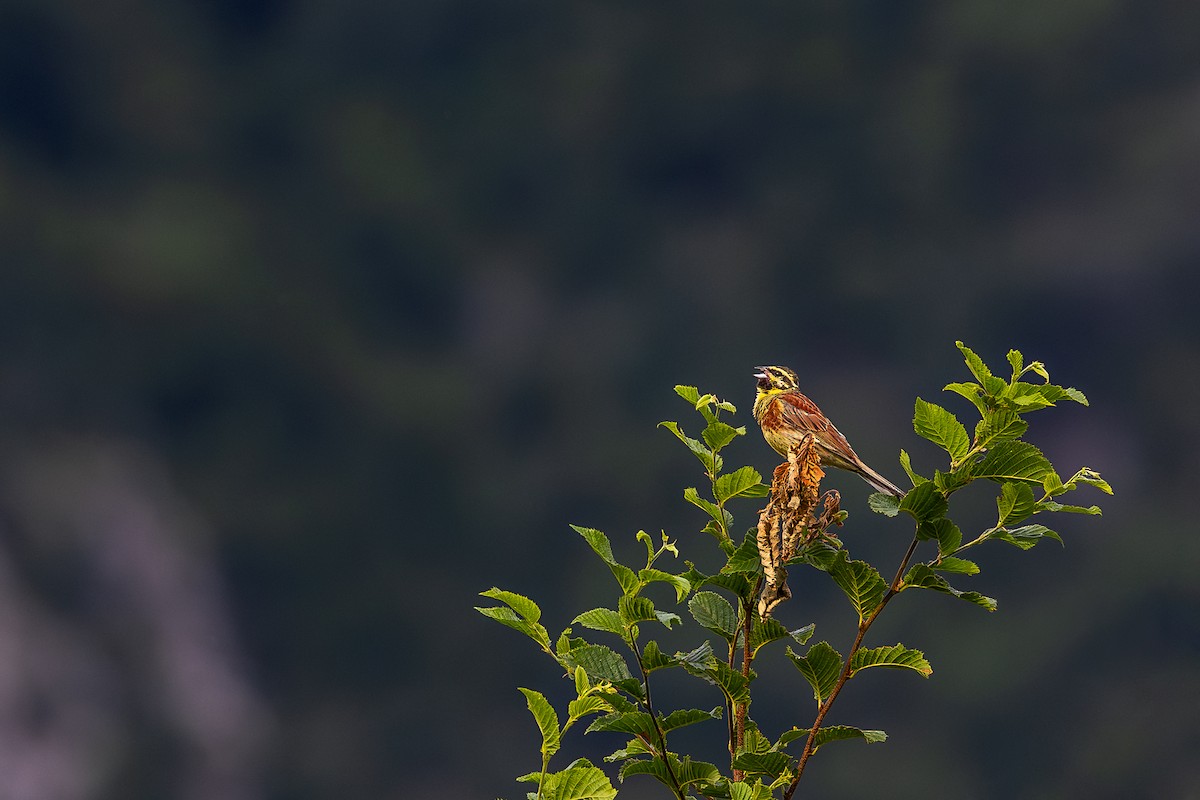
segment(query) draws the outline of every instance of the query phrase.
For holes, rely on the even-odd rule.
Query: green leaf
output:
[[[988,394],[994,396],[1001,392],[1006,385],[1003,380],[995,377],[979,356],[961,342],[956,342],[956,345],[962,354],[968,367],[972,374]]]
[[[842,550],[826,541],[815,541],[801,549],[796,559],[789,560],[788,564],[796,561],[808,564],[822,571],[828,572],[837,561]]]
[[[641,569],[637,574],[638,580],[644,584],[655,582],[661,582],[671,584],[675,590],[677,602],[681,602],[691,590],[691,583],[684,577],[653,568]]]
[[[718,420],[713,419],[702,432],[702,437],[714,453],[720,450],[740,435],[744,435],[747,429],[743,426],[736,428]]]
[[[623,593],[629,593],[635,591],[638,587],[638,582],[635,574],[632,570],[616,561],[613,555],[610,542],[607,536],[598,530],[572,524],[570,527],[580,534],[594,551],[609,567],[621,588]]]
[[[1034,524],[1012,529],[1001,529],[992,534],[989,538],[1006,542],[1026,551],[1033,547],[1043,538],[1051,538],[1063,544],[1062,540],[1059,534],[1040,524]]]
[[[844,592],[859,616],[860,622],[881,602],[886,584],[879,572],[871,565],[864,561],[851,561],[843,550],[828,572],[832,579]]]
[[[771,743],[761,732],[752,720],[747,719],[744,732],[745,734],[742,745],[739,752],[760,753],[764,753],[773,749]]]
[[[943,517],[948,509],[947,499],[933,482],[926,482],[914,487],[901,498],[899,505],[899,510],[910,514],[918,523],[930,521]]]
[[[660,427],[665,427],[675,435],[700,461],[704,466],[707,473],[714,476],[720,471],[721,461],[720,457],[715,454],[703,443],[684,434],[678,423],[671,421],[660,422]]]
[[[715,592],[701,591],[694,594],[688,604],[689,610],[694,618],[701,626],[722,636],[727,642],[731,642],[735,639],[737,630],[737,615],[729,602]]]
[[[580,614],[572,620],[572,624],[579,624],[590,629],[615,634],[619,636],[624,635],[624,626],[620,614],[607,608],[595,608]]]
[[[675,385],[674,391],[695,408],[698,403],[700,396],[697,387],[684,385]]]
[[[740,598],[748,599],[754,588],[744,573],[736,572],[706,576],[698,572],[693,569],[684,575],[696,590],[703,586],[715,586],[732,592]]]
[[[899,459],[902,467],[910,479],[914,486],[927,481],[927,479],[915,473],[911,465],[911,460],[909,455],[905,450],[901,449]],[[890,495],[884,494],[883,497],[890,497]]]
[[[677,652],[674,657],[675,662],[689,671],[703,671],[708,669],[716,660],[709,642],[705,640],[696,648],[686,653]]]
[[[622,781],[633,775],[649,775],[672,788],[671,775],[684,787],[694,783],[713,783],[721,779],[720,771],[713,765],[706,762],[693,761],[687,756],[681,761],[673,754],[669,754],[672,768],[669,773],[661,758],[627,761],[620,770],[620,777]]]
[[[654,603],[648,598],[639,596],[624,595],[619,599],[619,614],[625,625],[632,625],[644,621],[652,621],[656,619]]]
[[[1036,385],[1021,381],[1014,381],[1004,392],[1005,398],[1021,413],[1026,413],[1054,405],[1055,401],[1065,396],[1060,387],[1052,385]]]
[[[955,589],[945,579],[938,575],[927,564],[917,564],[912,567],[904,578],[903,583],[904,587],[923,588],[946,593],[980,606],[989,611],[996,611],[996,601],[977,592],[971,591],[966,592]]]
[[[535,639],[533,627],[510,608],[502,607],[474,607],[478,612],[507,626],[515,629]]]
[[[953,461],[958,461],[970,450],[970,443],[966,430],[951,412],[939,406],[917,398],[915,404],[913,424],[916,433],[940,446],[949,453]]]
[[[762,619],[755,617],[752,624],[750,636],[750,646],[752,657],[756,657],[759,649],[768,643],[790,637],[800,644],[805,644],[812,635],[815,629],[815,624],[810,624],[794,630],[788,630],[784,625],[773,618]]]
[[[672,667],[677,665],[675,659],[661,652],[656,641],[651,640],[646,643],[643,651],[642,660],[642,665],[646,672],[649,673],[662,668]]]
[[[721,780],[720,771],[711,763],[696,761],[692,761],[690,757],[686,757],[682,761],[675,762],[675,774],[681,785],[685,786],[695,783],[711,783]],[[675,756],[670,757],[675,761]]]
[[[612,564],[608,567],[616,579],[621,589],[624,594],[630,594],[639,590],[639,584],[637,578],[633,570],[621,564]]]
[[[1028,481],[1040,485],[1045,475],[1053,469],[1040,450],[1027,442],[1019,441],[1001,441],[989,452],[975,468],[973,474],[974,478],[987,478],[1001,483],[1011,481]]]
[[[653,560],[655,551],[654,540],[645,530],[639,530],[635,536],[636,540],[642,542],[646,549],[648,562],[646,563],[651,563]]]
[[[736,782],[727,784],[730,794],[730,800],[771,800],[775,797],[771,788],[763,785],[758,778],[751,781]]]
[[[541,611],[537,604],[529,598],[519,594],[494,587],[479,594],[483,596],[498,600],[509,606],[524,619],[532,624],[540,621]]]
[[[580,759],[579,762],[554,775],[554,783],[550,791],[543,791],[543,797],[555,800],[612,800],[618,792],[603,771],[593,766],[584,759]]]
[[[638,580],[633,570],[619,563],[609,564],[609,569],[617,581],[623,594],[631,594],[637,592],[640,588]]]
[[[810,647],[805,656],[799,656],[788,646],[786,653],[789,658],[809,683],[813,690],[818,707],[829,697],[839,678],[843,665],[843,658],[828,642],[822,641]]]
[[[1042,484],[1044,492],[1050,496],[1055,496],[1064,493],[1069,490],[1064,485],[1058,474],[1051,469],[1043,478]]]
[[[721,690],[731,704],[749,703],[751,699],[749,685],[749,679],[738,671],[731,668],[725,663],[717,660],[709,672],[709,680]]]
[[[604,698],[616,713],[627,713],[637,711],[639,707],[635,703],[628,700],[622,695],[617,693],[605,693]]]
[[[1099,473],[1089,469],[1085,468],[1081,472],[1082,474],[1075,477],[1072,482],[1087,484],[1099,489],[1106,494],[1113,495],[1113,491],[1108,482],[1100,478]]]
[[[901,644],[892,646],[883,646],[872,648],[861,648],[852,655],[850,677],[854,677],[858,672],[871,667],[908,668],[927,678],[932,674],[932,669],[921,651],[907,648]]]
[[[745,466],[735,471],[718,477],[714,486],[714,495],[719,502],[725,502],[734,497],[745,496],[749,493],[755,491],[761,484],[761,476],[753,467]]]
[[[962,541],[962,533],[956,524],[949,519],[943,518],[920,524],[917,529],[917,539],[932,539],[938,542],[939,553],[944,556],[957,550]]]
[[[576,720],[595,713],[606,713],[611,711],[612,707],[603,697],[596,695],[590,695],[570,701],[568,708],[569,718]]]
[[[756,485],[745,490],[740,493],[739,497],[751,498],[764,497],[770,495],[770,485],[761,482]]]
[[[607,680],[614,683],[632,678],[627,664],[621,656],[611,649],[602,645],[584,644],[569,651],[565,656],[566,665],[572,670],[576,666],[582,666],[591,680]]]
[[[794,741],[801,739],[806,739],[810,733],[810,729],[802,729],[794,727],[782,733],[776,744],[776,749],[782,749]]]
[[[606,564],[612,565],[617,563],[613,555],[610,542],[607,536],[599,530],[571,524],[570,527],[582,536],[589,545]]]
[[[1083,392],[1071,387],[1066,387],[1064,391],[1065,396],[1069,399],[1085,406],[1089,406],[1089,402]]]
[[[979,566],[975,563],[966,559],[950,556],[944,556],[931,565],[934,570],[947,573],[970,575],[978,574],[980,570]]]
[[[528,707],[538,726],[542,737],[541,753],[547,758],[557,752],[561,743],[560,728],[557,714],[543,695],[537,691],[524,688],[518,689],[525,695]]]
[[[789,635],[798,643],[804,645],[811,637],[815,631],[815,623],[810,623],[802,627],[789,631]]]
[[[701,722],[722,718],[723,707],[717,707],[709,711],[695,709],[679,710],[673,711],[661,718],[660,725],[664,733]]]
[[[650,714],[640,711],[629,712],[608,714],[593,721],[586,730],[587,733],[606,731],[613,731],[631,734],[645,739],[649,741],[655,741],[657,736]]]
[[[898,515],[900,508],[900,499],[889,494],[878,492],[874,492],[868,498],[868,506],[873,512],[890,517],[894,517]]]
[[[628,742],[625,748],[624,748],[604,757],[604,761],[610,763],[617,761],[622,761],[640,755],[652,755],[654,751],[650,747],[644,740],[635,737]]]
[[[669,629],[676,625],[681,624],[682,620],[680,616],[672,612],[655,611],[656,620]]]
[[[1095,505],[1089,507],[1085,507],[1074,505],[1067,505],[1048,501],[1039,504],[1041,509],[1046,511],[1075,513],[1091,515],[1102,515],[1102,509]]]
[[[1023,435],[1028,430],[1028,423],[1024,420],[1014,411],[1007,409],[986,409],[975,429],[975,443],[979,448],[984,449],[988,448],[998,441],[1017,439]]]
[[[777,776],[789,768],[793,759],[785,753],[777,752],[756,753],[747,752],[738,754],[733,760],[732,767],[753,774],[766,774],[773,778]]]
[[[1088,405],[1086,397],[1078,389],[1063,387],[1051,384],[1046,384],[1041,387],[1043,396],[1056,403],[1061,400],[1068,399],[1086,406]]]
[[[730,512],[707,500],[700,497],[695,487],[688,487],[684,492],[685,500],[703,510],[720,526],[714,530],[706,528],[705,531],[712,533],[714,537],[720,539],[722,530],[727,530],[733,522],[733,516]]]
[[[704,651],[705,644],[688,654],[676,654],[677,661],[688,673],[700,678],[713,685],[718,687],[731,703],[748,703],[750,699],[749,682],[747,677],[729,667],[725,662],[717,660],[713,655],[710,646]]]
[[[507,607],[474,607],[477,611],[487,617],[499,622],[524,634],[535,641],[542,648],[549,651],[550,645],[548,631],[540,623],[530,622],[512,609]]]
[[[751,530],[737,549],[729,558],[726,566],[722,568],[721,573],[739,572],[744,573],[758,573],[761,569],[761,563],[755,536],[756,531]]]
[[[569,655],[570,651],[588,644],[588,642],[582,638],[576,637],[571,637],[572,627],[567,627],[562,632],[556,642],[555,648],[558,656],[565,658]],[[572,665],[571,670],[575,669]]]
[[[973,471],[978,461],[968,460],[959,464],[952,472],[944,473],[939,470],[935,471],[934,477],[932,482],[945,498],[969,484],[974,478]]]
[[[621,766],[618,776],[621,783],[625,782],[628,778],[634,775],[649,775],[673,790],[672,775],[666,768],[662,760],[656,757],[649,759],[629,759]]]
[[[998,525],[1005,525],[1022,521],[1037,511],[1037,504],[1034,498],[1033,491],[1029,483],[1006,483],[1001,486],[1001,495],[997,498],[998,516]]]
[[[693,504],[705,511],[709,516],[718,521],[722,520],[721,508],[714,503],[699,496],[698,490],[694,487],[689,487],[684,490],[684,497],[686,501]]]
[[[965,383],[951,383],[943,387],[943,391],[949,391],[958,394],[973,403],[981,414],[987,412],[987,407],[981,397],[983,389],[979,384],[967,382]]]
[[[887,740],[887,734],[881,730],[865,730],[850,726],[839,725],[826,727],[819,729],[814,740],[814,753],[821,746],[832,741],[852,739],[861,739],[868,743],[881,743]]]
[[[1011,349],[1007,355],[1007,359],[1012,369],[1013,380],[1023,371],[1023,355],[1019,350]]]

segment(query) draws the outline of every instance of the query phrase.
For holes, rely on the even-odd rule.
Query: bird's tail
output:
[[[859,460],[858,464],[860,476],[877,491],[889,494],[898,498],[904,497],[905,492],[891,482]]]

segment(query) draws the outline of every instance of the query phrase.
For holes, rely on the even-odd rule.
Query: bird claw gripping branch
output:
[[[787,573],[785,564],[794,557],[799,549],[819,539],[837,539],[826,531],[831,524],[840,525],[840,494],[833,489],[820,496],[820,482],[825,473],[820,464],[820,456],[813,434],[807,434],[794,446],[788,449],[787,461],[775,469],[767,504],[760,513],[757,529],[757,542],[765,584],[759,600],[758,610],[762,618],[767,618],[775,606],[792,597],[786,582]],[[819,504],[822,508],[819,515],[813,514]]]

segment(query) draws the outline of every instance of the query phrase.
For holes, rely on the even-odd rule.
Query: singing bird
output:
[[[865,464],[841,433],[811,400],[799,391],[797,376],[793,370],[780,366],[759,366],[754,376],[757,380],[757,392],[753,408],[753,414],[768,444],[779,453],[786,456],[789,449],[799,443],[805,434],[813,435],[822,466],[834,467],[856,473],[876,490],[898,497],[905,495],[902,490]]]

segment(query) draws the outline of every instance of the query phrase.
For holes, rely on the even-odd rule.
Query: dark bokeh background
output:
[[[680,537],[685,557],[711,561],[711,547],[679,493],[700,480],[696,464],[656,422],[690,414],[670,386],[692,382],[749,408],[754,364],[790,363],[867,460],[896,479],[899,447],[932,470],[935,453],[910,432],[914,395],[970,410],[940,386],[965,377],[953,341],[962,338],[995,364],[1010,346],[1047,362],[1056,381],[1086,390],[1093,405],[1040,412],[1031,434],[1064,472],[1089,464],[1118,487],[1103,516],[1062,521],[1068,548],[992,549],[972,586],[1000,598],[997,615],[935,595],[896,604],[877,637],[925,648],[936,676],[872,675],[840,702],[835,721],[889,729],[887,745],[832,747],[813,763],[807,793],[828,798],[1200,798],[1194,735],[1200,694],[1200,542],[1194,521],[1200,380],[1200,5],[1169,0],[1037,2],[615,3],[13,0],[0,4],[0,797],[36,800],[520,797],[511,777],[536,767],[536,735],[515,685],[566,696],[552,665],[516,635],[471,612],[478,591],[497,584],[539,598],[554,632],[581,609],[610,602],[608,581],[567,522],[602,527],[630,559],[639,527]],[[866,486],[832,475],[853,515],[844,536],[857,554],[894,563],[908,533],[865,511]],[[812,719],[807,687],[776,652],[754,711],[769,733]],[[814,581],[778,614],[845,647],[852,622],[829,586]],[[776,459],[755,434],[732,447],[730,458],[768,470]],[[681,703],[714,706],[718,699],[686,682],[664,686]],[[568,744],[596,759],[620,743],[591,736]],[[663,634],[664,649],[688,646],[683,634]],[[659,795],[631,780],[630,798]]]

